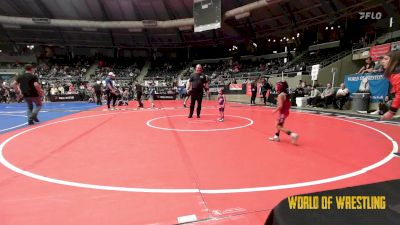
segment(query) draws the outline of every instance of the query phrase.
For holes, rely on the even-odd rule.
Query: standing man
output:
[[[101,81],[97,81],[93,86],[94,92],[95,92],[96,100],[96,104],[98,105],[102,105],[102,92]]]
[[[44,93],[42,89],[40,84],[39,84],[37,76],[33,75],[33,66],[29,64],[25,66],[25,73],[21,75],[17,76],[17,77],[13,84],[15,90],[18,97],[19,98],[23,97],[28,107],[28,113],[27,111],[28,119],[28,125],[34,125],[34,122],[39,122],[38,114],[42,106],[42,102],[41,97],[43,97]],[[36,106],[34,109],[33,102]]]
[[[262,78],[262,82],[261,91],[264,101],[264,105],[268,104],[267,103],[267,100],[269,96],[270,92],[270,91],[272,88],[268,81],[269,78],[265,79],[266,78]]]
[[[110,104],[112,99],[113,101],[113,111],[115,108],[115,106],[117,98],[117,92],[116,88],[114,88],[113,80],[115,79],[115,75],[113,72],[109,72],[108,76],[105,81],[105,86],[107,98],[107,106],[109,110],[110,108]]]
[[[140,83],[139,82],[135,82],[136,100],[137,98],[138,103],[140,108],[143,108],[143,103],[141,102],[141,98],[143,91],[143,89]]]
[[[208,84],[206,80],[206,77],[202,74],[203,72],[202,66],[199,63],[197,66],[196,64],[195,72],[190,76],[189,81],[189,88],[188,90],[191,96],[190,111],[188,118],[192,118],[196,100],[197,102],[197,118],[200,118],[202,100],[204,91],[203,93],[204,88],[207,92],[208,88]]]
[[[253,80],[251,84],[251,105],[255,105],[256,104],[255,101],[257,93],[257,85],[255,80]]]
[[[154,102],[156,93],[156,89],[154,81],[150,83],[149,86],[149,99],[151,103],[151,108],[154,109],[155,107],[155,106]]]

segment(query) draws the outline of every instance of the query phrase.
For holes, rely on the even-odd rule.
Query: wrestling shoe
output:
[[[274,136],[269,138],[270,142],[271,141],[279,142],[280,140],[279,136],[275,135]]]
[[[290,136],[291,136],[291,140],[292,144],[296,144],[297,141],[299,137],[300,136],[296,133],[291,133]]]

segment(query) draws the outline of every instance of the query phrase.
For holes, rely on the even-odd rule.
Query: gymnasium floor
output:
[[[396,125],[338,116],[331,116],[293,110],[285,125],[301,135],[298,144],[292,145],[289,138],[281,133],[281,143],[266,140],[275,132],[274,126],[276,117],[271,108],[233,103],[227,104],[225,122],[219,123],[215,101],[205,101],[201,118],[187,119],[188,109],[182,107],[182,101],[158,101],[155,106],[162,108],[137,110],[135,101],[112,112],[88,103],[47,103],[40,115],[42,122],[33,126],[26,127],[25,104],[0,105],[0,225],[73,225],[177,224],[182,223],[232,225],[260,225],[264,223],[269,213],[282,199],[292,195],[372,183],[400,178],[400,159],[391,153],[397,152],[400,138],[400,127]]]

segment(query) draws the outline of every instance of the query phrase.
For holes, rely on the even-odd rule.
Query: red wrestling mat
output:
[[[6,134],[0,137],[3,164],[0,168],[0,224],[14,225],[27,224],[33,225],[112,224],[173,224],[196,220],[206,224],[263,224],[270,210],[281,200],[290,195],[326,190],[399,178],[400,158],[392,158],[392,151],[397,149],[397,143],[392,142],[400,139],[400,127],[370,122],[363,122],[316,115],[292,112],[284,126],[300,134],[299,145],[292,145],[287,135],[281,134],[281,143],[271,142],[266,139],[275,133],[274,125],[276,117],[269,108],[229,104],[226,109],[225,122],[218,122],[218,113],[214,102],[205,101],[201,118],[187,118],[188,110],[182,107],[182,101],[158,101],[155,106],[164,108],[136,110],[136,102],[115,111],[103,111],[104,108],[84,112]]]

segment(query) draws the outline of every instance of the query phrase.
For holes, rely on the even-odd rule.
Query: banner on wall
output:
[[[246,95],[250,96],[252,95],[251,90],[251,84],[249,83],[247,84],[246,85]],[[257,83],[257,93],[256,97],[260,97],[262,96],[260,92],[261,84],[262,83]]]
[[[360,92],[367,92],[371,93],[371,97],[370,102],[378,102],[383,100],[386,95],[388,95],[389,87],[389,81],[385,78],[383,74],[369,73],[367,74],[354,74],[345,76],[345,85],[349,90],[350,94]]]
[[[311,73],[311,77],[313,81],[318,80],[318,75],[320,67],[320,64],[315,64],[317,65],[313,65],[312,68]]]
[[[370,57],[371,57],[373,61],[377,61],[380,55],[381,56],[382,56],[388,52],[390,52],[390,51],[392,47],[391,43],[386,44],[380,45],[379,45],[371,47],[370,50]]]
[[[242,86],[244,85],[241,84],[230,84],[229,86],[229,90],[242,90]]]

